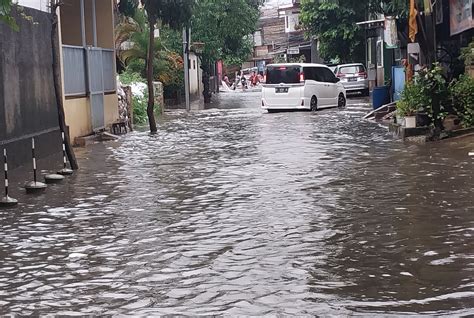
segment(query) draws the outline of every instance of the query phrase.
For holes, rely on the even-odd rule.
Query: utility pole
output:
[[[185,92],[185,96],[186,110],[190,112],[190,88],[189,67],[189,36],[190,30],[187,26],[183,28],[183,48],[184,70],[184,78]]]

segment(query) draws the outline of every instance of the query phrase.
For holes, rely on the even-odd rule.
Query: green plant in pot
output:
[[[423,88],[419,84],[415,82],[407,83],[401,95],[401,99],[397,103],[396,107],[397,111],[397,115],[404,118],[405,127],[410,128],[416,127],[416,115],[419,110],[424,108],[428,101],[426,97],[423,92]]]

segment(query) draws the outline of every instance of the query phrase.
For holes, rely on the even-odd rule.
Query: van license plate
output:
[[[275,92],[278,93],[288,93],[289,88],[287,87],[277,87],[279,88],[275,88]]]
[[[352,77],[347,80],[350,82],[357,81],[357,77]]]

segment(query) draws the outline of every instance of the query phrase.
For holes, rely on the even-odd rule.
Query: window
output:
[[[335,81],[335,75],[329,69],[325,68],[318,68],[320,69],[320,73],[322,78],[322,81],[332,83],[336,82]]]
[[[262,46],[262,34],[260,30],[254,33],[254,46]]]
[[[339,73],[344,74],[355,74],[365,72],[365,69],[363,65],[354,65],[350,66],[346,66],[342,67],[339,69]]]
[[[321,68],[313,67],[305,67],[304,70],[305,79],[310,80],[318,81],[319,82],[323,82],[323,79],[321,74]]]
[[[282,83],[287,84],[293,84],[300,83],[300,66],[274,66],[276,67],[267,68],[267,79],[266,84],[278,84]]]
[[[315,72],[314,68],[310,67],[304,67],[304,76],[305,80],[316,80],[315,77]]]
[[[383,46],[383,41],[377,41],[376,51],[377,57],[377,65],[378,67],[382,67],[383,65],[383,49],[382,44]]]
[[[193,69],[196,69],[196,60],[193,60]]]

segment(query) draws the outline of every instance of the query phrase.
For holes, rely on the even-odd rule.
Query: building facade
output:
[[[291,61],[320,62],[315,55],[316,51],[316,47],[313,40],[305,38],[304,32],[300,26],[299,18],[300,12],[300,0],[292,0],[291,3],[280,5],[267,4],[261,8],[257,31],[253,35],[254,48],[252,59],[243,66],[247,67],[258,67],[259,72],[262,72],[266,64],[276,61]]]
[[[107,128],[119,119],[118,108],[118,100],[116,92],[116,72],[114,42],[114,0],[63,0],[63,4],[60,9],[60,34],[62,49],[61,57],[63,90],[63,98],[66,121],[72,141],[76,137],[88,135],[94,132]]]

